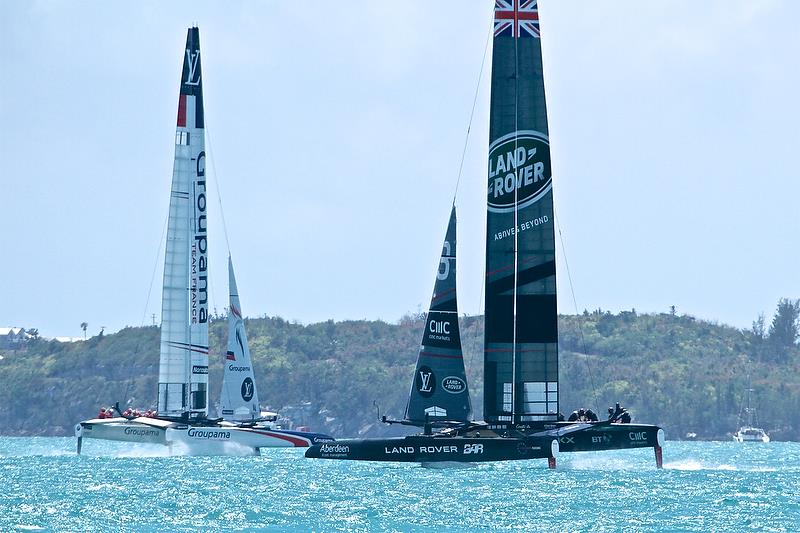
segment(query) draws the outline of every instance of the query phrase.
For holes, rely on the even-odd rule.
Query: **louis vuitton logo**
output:
[[[200,53],[199,50],[193,53],[188,49],[186,51],[186,59],[189,71],[188,75],[187,80],[184,84],[194,86],[199,85],[200,81],[200,77],[199,72],[197,68],[199,64],[199,57]]]
[[[419,372],[421,380],[420,392],[432,392],[431,383],[432,372],[425,372],[421,371]]]

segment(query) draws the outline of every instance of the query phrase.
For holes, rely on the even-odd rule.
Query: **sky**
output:
[[[451,204],[457,205],[459,310],[466,314],[482,313],[488,136],[491,0],[374,2],[362,1],[93,2],[0,0],[0,223],[5,239],[0,261],[0,326],[37,327],[43,336],[82,336],[80,324],[87,321],[90,335],[159,321],[164,232],[173,162],[175,117],[187,26],[199,25],[212,199],[210,206],[211,306],[221,313],[227,304],[226,255],[231,252],[245,316],[279,316],[304,323],[362,318],[398,321],[404,314],[427,310]],[[770,319],[780,297],[799,298],[800,157],[800,3],[793,0],[541,1],[540,12],[557,222],[559,311],[563,313],[597,309],[677,312],[746,329],[762,312]]]

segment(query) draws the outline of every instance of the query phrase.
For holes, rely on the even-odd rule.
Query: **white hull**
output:
[[[149,421],[141,422],[142,418],[131,420],[123,418],[113,418],[111,419],[92,419],[78,423],[75,427],[75,436],[79,438],[87,438],[108,440],[137,443],[159,444],[166,445],[166,424],[162,421],[153,420],[155,424]]]
[[[255,451],[264,448],[309,447],[312,443],[312,438],[265,428],[246,428],[221,426],[205,427],[182,426],[167,429],[166,440],[169,445],[179,445],[184,446],[190,450],[199,450],[205,453],[227,453],[231,451],[225,447],[239,447]]]
[[[766,443],[770,442],[770,438],[764,430],[760,428],[746,427],[741,427],[733,436],[733,440],[736,442],[747,442]]]
[[[75,426],[75,434],[79,442],[79,454],[82,438],[88,438],[127,442],[138,444],[159,444],[177,448],[176,453],[184,452],[217,455],[257,454],[261,448],[308,447],[317,442],[325,442],[334,440],[324,435],[312,433],[304,434],[297,432],[273,429],[265,426],[255,427],[238,427],[226,422],[212,426],[191,426],[181,423],[141,417],[131,420],[123,418],[103,419],[93,419],[81,422]]]

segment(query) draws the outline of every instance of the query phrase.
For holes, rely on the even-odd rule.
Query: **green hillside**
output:
[[[580,407],[590,407],[602,413],[617,400],[628,408],[638,421],[663,425],[669,438],[680,438],[690,431],[702,438],[726,439],[735,428],[750,373],[760,423],[777,440],[800,440],[800,349],[797,345],[797,302],[782,300],[789,308],[780,309],[769,328],[761,321],[746,331],[679,315],[594,312],[560,317],[560,367],[561,407],[565,414]],[[373,321],[346,321],[301,325],[278,318],[246,319],[262,406],[291,416],[293,421],[336,436],[374,436],[396,431],[376,422],[375,401],[389,416],[402,417],[423,324],[423,316],[406,316],[396,324]],[[99,407],[116,401],[145,409],[154,405],[157,386],[159,328],[142,326],[70,344],[35,339],[23,350],[2,353],[0,364],[0,435],[70,435],[75,422],[95,415]],[[476,419],[482,415],[482,317],[461,317],[461,331]],[[219,394],[226,326],[225,318],[212,320],[210,381],[212,403]]]

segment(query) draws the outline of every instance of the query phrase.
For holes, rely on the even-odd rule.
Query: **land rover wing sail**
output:
[[[555,244],[552,179],[537,1],[496,0],[491,83],[489,163],[488,164],[484,368],[485,372],[484,414],[486,422],[516,425],[532,421],[555,421],[558,413],[558,367]]]

